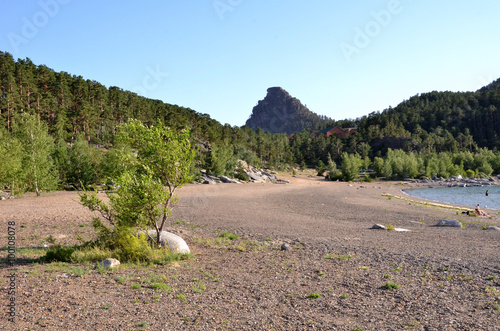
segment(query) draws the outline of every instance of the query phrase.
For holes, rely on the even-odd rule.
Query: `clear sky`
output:
[[[0,50],[11,53],[16,59],[29,57],[33,62],[99,82],[108,87],[115,86],[170,103],[192,108],[221,122],[239,126],[244,124],[257,102],[265,97],[267,88],[280,85],[314,112],[337,119],[354,118],[393,106],[418,93],[433,91],[473,91],[500,77],[500,1],[494,0],[315,0],[152,0],[148,1],[116,0],[2,0],[0,4]]]

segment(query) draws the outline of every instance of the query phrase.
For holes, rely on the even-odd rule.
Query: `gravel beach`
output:
[[[91,265],[56,263],[46,264],[32,263],[47,244],[75,244],[92,238],[91,213],[79,204],[77,192],[51,192],[38,197],[28,194],[24,198],[0,201],[0,215],[4,229],[2,234],[1,297],[2,313],[0,329],[11,330],[406,330],[500,330],[500,231],[482,229],[488,226],[500,226],[498,211],[489,211],[493,218],[465,216],[458,210],[425,205],[425,200],[408,196],[400,191],[413,185],[396,182],[349,183],[325,181],[318,177],[288,177],[290,184],[254,183],[244,184],[188,185],[178,190],[179,202],[175,207],[170,230],[184,238],[193,252],[194,258],[164,266],[139,266],[126,264],[106,272]],[[6,264],[7,222],[16,222],[16,325],[7,320],[9,278],[12,268]],[[463,228],[435,227],[440,219],[458,219],[464,224]],[[375,224],[410,230],[404,232],[370,229]],[[219,236],[226,231],[240,236],[231,240]],[[281,250],[282,243],[287,243],[290,249]]]

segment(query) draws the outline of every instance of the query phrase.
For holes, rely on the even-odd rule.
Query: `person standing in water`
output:
[[[489,196],[489,190],[486,190],[486,191],[485,195],[488,196]]]

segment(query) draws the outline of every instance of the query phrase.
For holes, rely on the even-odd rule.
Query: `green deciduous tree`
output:
[[[98,183],[101,174],[100,173],[103,156],[102,152],[93,146],[89,145],[84,134],[82,132],[77,138],[70,148],[68,148],[67,155],[68,160],[67,167],[67,182],[79,186],[80,184],[87,185]]]
[[[51,156],[55,146],[52,138],[48,133],[47,124],[41,121],[34,115],[30,115],[26,113],[22,113],[15,117],[13,130],[14,136],[22,144],[22,179],[24,187],[28,190],[32,190],[36,192],[38,197],[40,194],[40,190],[51,190],[57,187],[58,181],[58,176]]]
[[[358,155],[354,154],[349,154],[344,152],[342,155],[342,159],[341,168],[343,178],[347,181],[351,181],[357,178],[362,162],[361,158]]]
[[[94,226],[103,238],[110,233],[133,227],[154,227],[157,233],[156,244],[160,246],[160,237],[171,211],[171,207],[177,200],[175,190],[191,180],[191,166],[196,152],[191,147],[188,130],[176,131],[159,123],[149,128],[137,120],[132,120],[120,126],[117,139],[121,145],[128,145],[133,149],[135,158],[132,165],[127,168],[113,180],[117,185],[117,191],[108,193],[109,205],[97,198],[95,194],[91,195],[85,192],[81,194],[81,203],[94,211],[98,211],[112,227],[108,227],[97,218],[94,219]],[[125,153],[129,152],[124,148]]]
[[[23,156],[22,151],[22,147],[18,140],[16,139],[6,130],[0,127],[0,163],[1,167],[0,172],[0,188],[5,187],[10,190],[12,196],[15,194],[22,180],[22,162]]]

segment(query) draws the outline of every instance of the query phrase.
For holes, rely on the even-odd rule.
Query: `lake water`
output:
[[[500,186],[485,186],[483,187],[450,187],[428,188],[424,188],[404,190],[407,194],[426,199],[435,201],[455,204],[469,206],[473,209],[479,202],[482,208],[488,208],[500,210]],[[486,190],[489,190],[489,196],[485,195]]]

